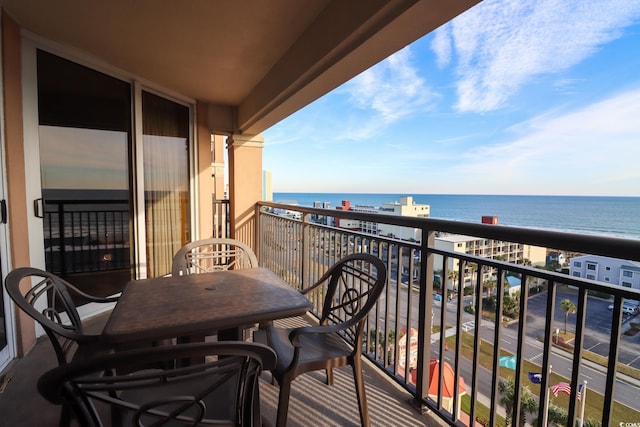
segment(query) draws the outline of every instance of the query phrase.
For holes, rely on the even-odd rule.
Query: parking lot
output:
[[[587,302],[585,324],[586,330],[584,336],[584,349],[608,357],[611,338],[612,310],[608,309],[612,301],[589,296]],[[529,299],[528,304],[527,331],[529,336],[541,337],[544,335],[546,302],[546,291]],[[619,362],[640,369],[640,332],[634,336],[622,334],[619,349]],[[556,306],[554,312],[554,320],[553,329],[563,331],[565,326],[565,313],[560,306],[562,300],[568,299],[577,305],[577,293],[570,290],[558,290],[556,296]],[[636,309],[635,313],[623,314],[622,333],[634,323],[640,323],[640,316]],[[567,321],[567,332],[575,333],[576,314],[569,314]]]

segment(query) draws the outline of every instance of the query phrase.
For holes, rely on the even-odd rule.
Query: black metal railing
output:
[[[103,199],[105,200],[46,200],[43,222],[44,234],[45,262],[47,270],[64,277],[69,274],[126,269],[130,268],[130,222],[128,202],[124,200]],[[229,200],[213,200],[214,237],[225,238],[230,236],[229,223]]]
[[[129,211],[127,201],[117,200],[92,200],[88,201],[68,200],[46,201],[44,216],[44,240],[46,270],[64,276],[69,274],[126,269],[130,267]]]
[[[370,314],[363,353],[385,373],[412,394],[419,407],[430,410],[451,425],[471,425],[470,419],[485,425],[501,425],[506,417],[510,424],[573,425],[581,418],[585,425],[614,425],[640,418],[640,409],[636,399],[640,385],[640,343],[632,337],[640,328],[633,313],[626,315],[623,307],[640,300],[640,290],[587,279],[544,268],[546,248],[580,254],[598,255],[636,262],[640,261],[640,241],[636,240],[441,220],[327,210],[262,202],[258,204],[257,249],[261,265],[270,268],[297,289],[309,285],[342,256],[356,252],[372,253],[385,261],[389,275],[386,291]],[[331,226],[338,219],[387,224],[416,229],[420,239],[408,241]],[[464,235],[471,244],[461,252],[445,247],[451,235]],[[543,250],[542,260],[530,260],[529,255]],[[314,300],[315,311],[320,310],[319,300]]]

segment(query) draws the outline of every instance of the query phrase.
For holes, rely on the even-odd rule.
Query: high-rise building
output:
[[[421,217],[428,218],[430,215],[430,205],[415,203],[412,196],[402,196],[399,201],[385,203],[380,207],[361,205],[351,205],[348,200],[342,202],[342,206],[335,208],[338,210],[349,210],[355,212],[392,215],[410,217]],[[335,222],[338,227],[365,232],[370,234],[379,235],[411,241],[419,241],[421,237],[418,229],[365,221],[340,219]]]

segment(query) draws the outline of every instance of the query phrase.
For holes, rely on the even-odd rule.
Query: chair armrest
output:
[[[120,294],[110,297],[98,297],[84,292],[72,285],[67,285],[68,289],[74,293],[92,302],[99,303],[106,303],[117,302],[120,297]]]
[[[60,324],[54,322],[47,325],[46,328],[49,329],[58,335],[67,339],[81,344],[85,344],[98,342],[102,340],[103,338],[101,333],[95,334],[91,334],[79,333],[75,332],[64,326]]]
[[[312,291],[331,277],[332,273],[331,269],[328,271],[319,279],[312,285],[306,288],[301,289],[299,292],[303,294],[303,295],[308,293]]]
[[[312,285],[306,288],[302,289],[299,290],[300,293],[304,295],[305,295],[311,292],[317,288],[322,282],[320,280]]]
[[[321,334],[336,333],[342,330],[347,329],[350,325],[347,323],[341,323],[343,324],[331,325],[311,326],[296,328],[292,330],[289,334],[289,339],[294,346],[299,346],[299,336],[307,334]]]
[[[107,303],[116,302],[120,299],[120,295],[112,297],[97,297],[89,295],[84,296],[92,301],[90,302],[103,303]]]

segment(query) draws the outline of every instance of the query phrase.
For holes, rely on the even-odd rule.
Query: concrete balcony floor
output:
[[[360,425],[352,373],[349,367],[334,370],[334,384],[331,388],[324,383],[324,372],[320,371],[306,374],[299,377],[293,382],[289,412],[288,425],[292,427],[321,426],[356,426]],[[4,392],[0,396],[0,427],[33,426],[57,426],[60,408],[47,402],[38,393],[36,387],[37,380],[42,373],[56,366],[55,356],[48,339],[40,339],[24,358],[19,359],[4,373],[12,377]],[[442,426],[440,421],[428,415],[421,415],[410,405],[410,395],[365,363],[365,375],[368,404],[372,426]],[[279,386],[270,384],[271,376],[267,371],[260,383],[262,415],[266,425],[275,425]],[[306,320],[299,318],[275,322],[279,326],[301,325]]]

